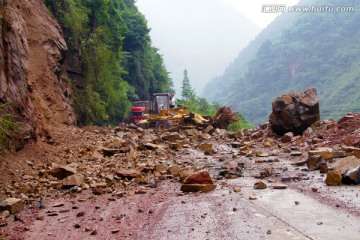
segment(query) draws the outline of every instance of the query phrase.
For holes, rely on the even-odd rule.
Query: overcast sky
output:
[[[265,4],[286,4],[286,6],[297,4],[300,0],[222,0],[225,2],[229,4],[234,7],[237,11],[241,12],[247,17],[262,28],[264,28],[278,15],[274,13],[266,13],[262,12],[262,6]]]

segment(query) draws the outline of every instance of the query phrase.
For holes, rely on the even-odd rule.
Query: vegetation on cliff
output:
[[[54,16],[61,23],[69,48],[68,54],[77,54],[80,60],[81,70],[81,77],[73,79],[73,89],[74,103],[78,118],[78,125],[117,123],[128,115],[132,101],[139,99],[147,99],[150,92],[165,92],[173,85],[164,65],[162,57],[158,52],[156,48],[152,47],[146,20],[136,7],[133,0],[45,0],[45,3]]]
[[[304,6],[346,6],[353,7],[354,11],[342,12],[308,12],[283,14],[258,36],[239,56],[223,75],[213,80],[205,90],[210,100],[233,106],[236,110],[241,111],[249,121],[257,124],[267,121],[271,108],[271,101],[276,97],[286,92],[301,90],[310,86],[317,86],[320,102],[320,107],[322,118],[337,118],[351,111],[360,111],[359,81],[360,71],[360,52],[358,22],[360,21],[359,2],[354,0],[341,1],[337,0],[331,2],[323,0],[303,0],[298,4]]]

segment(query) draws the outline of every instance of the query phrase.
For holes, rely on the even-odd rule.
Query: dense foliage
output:
[[[146,100],[151,92],[166,92],[172,84],[164,65],[162,57],[157,53],[157,49],[152,47],[146,20],[136,7],[133,0],[45,0],[46,5],[63,26],[69,48],[69,54],[77,53],[80,57],[82,72],[82,81],[74,81],[73,87],[74,95],[74,102],[80,125],[93,124],[116,124],[122,118],[127,117],[132,101],[139,99]]]
[[[336,0],[332,1],[320,0],[302,0],[298,5],[331,6],[353,6],[355,10],[351,12],[334,12],[288,13],[281,16],[266,29],[241,53],[236,61],[225,71],[224,75],[212,81],[205,90],[208,94],[210,100],[217,100],[224,104],[232,105],[243,113],[247,119],[256,124],[267,121],[271,108],[271,102],[275,97],[287,92],[301,90],[310,86],[317,86],[320,102],[320,107],[322,118],[337,118],[351,111],[360,111],[360,46],[358,40],[360,36],[358,25],[360,18],[360,1],[350,0],[344,1]]]

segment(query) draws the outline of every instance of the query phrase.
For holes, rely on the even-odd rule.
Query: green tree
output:
[[[79,56],[81,67],[81,77],[74,78],[73,93],[74,105],[77,113],[79,125],[92,125],[117,124],[120,118],[127,118],[131,105],[131,101],[138,99],[146,99],[151,92],[164,92],[173,85],[163,62],[162,57],[152,45],[145,17],[138,10],[133,0],[45,0],[45,4],[61,24],[67,36],[66,40],[69,47],[69,55]]]
[[[181,95],[183,100],[187,102],[193,100],[195,100],[196,96],[195,91],[192,87],[189,80],[188,75],[188,73],[186,69],[184,71],[184,77],[182,82],[182,86],[181,88],[182,90]]]

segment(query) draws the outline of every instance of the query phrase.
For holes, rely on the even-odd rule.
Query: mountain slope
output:
[[[260,28],[240,13],[236,11],[231,7],[220,0],[139,0],[137,3],[139,9],[146,17],[151,28],[150,34],[152,38],[154,45],[159,48],[164,57],[165,62],[167,69],[171,72],[171,76],[174,82],[175,89],[179,92],[183,76],[184,69],[188,70],[191,85],[199,92],[201,92],[206,82],[210,81],[213,76],[220,75],[228,64],[235,58],[238,53],[260,30]]]
[[[360,46],[358,42],[360,35],[357,25],[360,19],[359,11],[352,12],[344,12],[288,13],[280,16],[247,47],[221,77],[216,78],[206,86],[205,90],[210,100],[216,100],[234,107],[243,113],[248,120],[256,124],[266,121],[271,109],[271,100],[284,92],[299,90],[314,85],[318,88],[322,118],[335,118],[348,112],[360,109],[360,83],[359,79],[360,73]],[[354,6],[358,9],[360,5],[357,1],[330,1],[318,0],[314,1],[300,1],[299,5],[309,5],[320,6],[324,5],[343,6]]]

